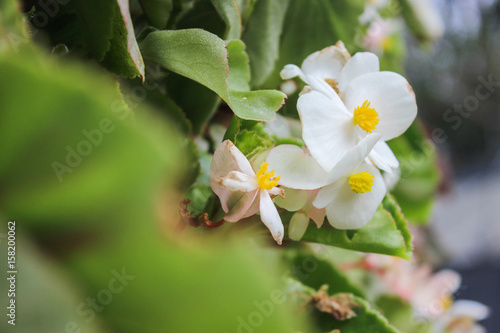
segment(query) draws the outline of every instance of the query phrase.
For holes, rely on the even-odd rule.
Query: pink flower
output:
[[[226,139],[215,151],[211,165],[210,172],[210,184],[213,191],[217,194],[220,199],[223,210],[227,213],[224,218],[227,222],[236,222],[242,219],[253,215],[259,212],[262,221],[270,231],[273,237],[278,244],[282,243],[284,232],[284,228],[280,216],[271,198],[277,195],[284,196],[284,191],[277,187],[280,177],[274,177],[274,171],[267,171],[268,163],[262,163],[259,170],[256,173],[248,160],[240,150],[230,141]]]

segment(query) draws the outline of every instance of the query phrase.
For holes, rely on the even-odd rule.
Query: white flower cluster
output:
[[[211,168],[211,186],[220,199],[226,215],[225,221],[234,222],[260,211],[261,219],[270,230],[275,240],[280,244],[283,238],[283,225],[271,198],[277,195],[283,196],[285,191],[279,185],[286,187],[287,199],[281,203],[282,207],[293,206],[297,212],[292,219],[289,232],[292,239],[300,239],[305,231],[311,217],[321,227],[325,213],[330,224],[338,229],[355,229],[363,227],[370,221],[387,192],[380,170],[392,174],[400,165],[385,141],[401,135],[411,124],[418,113],[414,93],[405,78],[395,72],[379,72],[379,58],[373,53],[363,52],[350,56],[341,41],[335,45],[307,56],[300,68],[295,65],[286,65],[280,74],[284,80],[299,76],[307,85],[300,94],[297,104],[302,126],[302,137],[306,145],[303,149],[294,145],[279,145],[270,151],[260,170],[255,173],[247,158],[228,140],[215,151]],[[288,192],[293,193],[291,204]]]

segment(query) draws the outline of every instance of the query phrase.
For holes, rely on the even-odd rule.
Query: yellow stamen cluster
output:
[[[362,172],[353,174],[349,177],[348,182],[352,190],[353,191],[357,193],[363,193],[370,192],[372,187],[374,183],[374,177],[369,171],[366,171]]]
[[[278,185],[278,181],[280,180],[280,176],[274,177],[275,171],[273,170],[269,172],[267,172],[267,168],[269,164],[265,162],[261,164],[260,169],[256,174],[259,187],[263,189],[270,190],[274,187]]]
[[[327,78],[323,80],[325,81],[325,82],[334,89],[337,93],[338,95],[339,93],[338,83],[335,79]]]
[[[376,127],[379,122],[378,114],[374,108],[370,108],[370,103],[367,99],[362,105],[355,108],[353,117],[354,125],[359,125],[365,132],[371,133]]]
[[[453,304],[453,298],[449,295],[444,295],[440,300],[441,305],[445,311],[446,310],[449,309]]]

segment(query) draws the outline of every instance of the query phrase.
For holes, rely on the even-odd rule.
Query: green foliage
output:
[[[256,5],[247,23],[247,28],[242,38],[248,47],[248,51],[252,66],[252,86],[260,86],[273,70],[279,54],[279,38],[281,34],[283,23],[289,0],[259,0]]]
[[[139,0],[139,1],[144,12],[150,25],[158,29],[162,29],[166,28],[170,14],[173,8],[172,0]]]
[[[410,260],[412,250],[411,245],[411,235],[408,230],[406,221],[397,209],[396,205],[392,199],[386,198],[383,205],[379,207],[371,221],[365,226],[356,230],[341,230],[333,228],[326,221],[321,228],[309,227],[303,237],[303,240],[324,244],[357,251],[385,254],[400,257],[404,259]]]
[[[224,38],[226,40],[231,40],[240,38],[241,34],[242,26],[239,7],[237,3],[233,0],[211,0],[212,3],[217,11],[223,19],[226,25],[226,32]]]
[[[402,211],[409,221],[420,224],[427,223],[432,212],[433,204],[436,191],[439,184],[439,176],[437,168],[437,157],[435,148],[431,140],[425,138],[420,124],[415,123],[401,136],[388,142],[389,145],[400,161],[401,178],[392,192],[402,209]]]
[[[314,289],[319,289],[325,284],[329,286],[328,291],[333,294],[338,293],[349,293],[366,299],[365,293],[361,289],[361,288],[353,284],[344,273],[328,261],[319,259],[313,255],[297,254],[291,260],[291,272],[294,278],[300,281],[304,284]]]
[[[149,34],[141,44],[142,53],[145,58],[158,63],[168,69],[202,84],[217,93],[233,110],[240,118],[268,121],[274,119],[274,112],[280,108],[285,96],[282,92],[274,91],[239,91],[232,88],[228,83],[228,77],[230,73],[228,62],[228,54],[225,42],[213,34],[197,29],[173,31],[160,31]]]

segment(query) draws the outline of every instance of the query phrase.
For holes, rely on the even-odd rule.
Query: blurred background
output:
[[[429,228],[435,244],[443,255],[442,265],[458,270],[463,278],[462,286],[457,293],[458,298],[477,300],[491,307],[492,315],[483,323],[489,332],[496,332],[500,326],[500,259],[500,69],[500,6],[497,0],[435,0],[444,28],[444,37],[426,50],[409,35],[407,39],[409,45],[405,69],[409,80],[416,93],[420,116],[433,140],[439,148],[442,179],[434,213]]]

